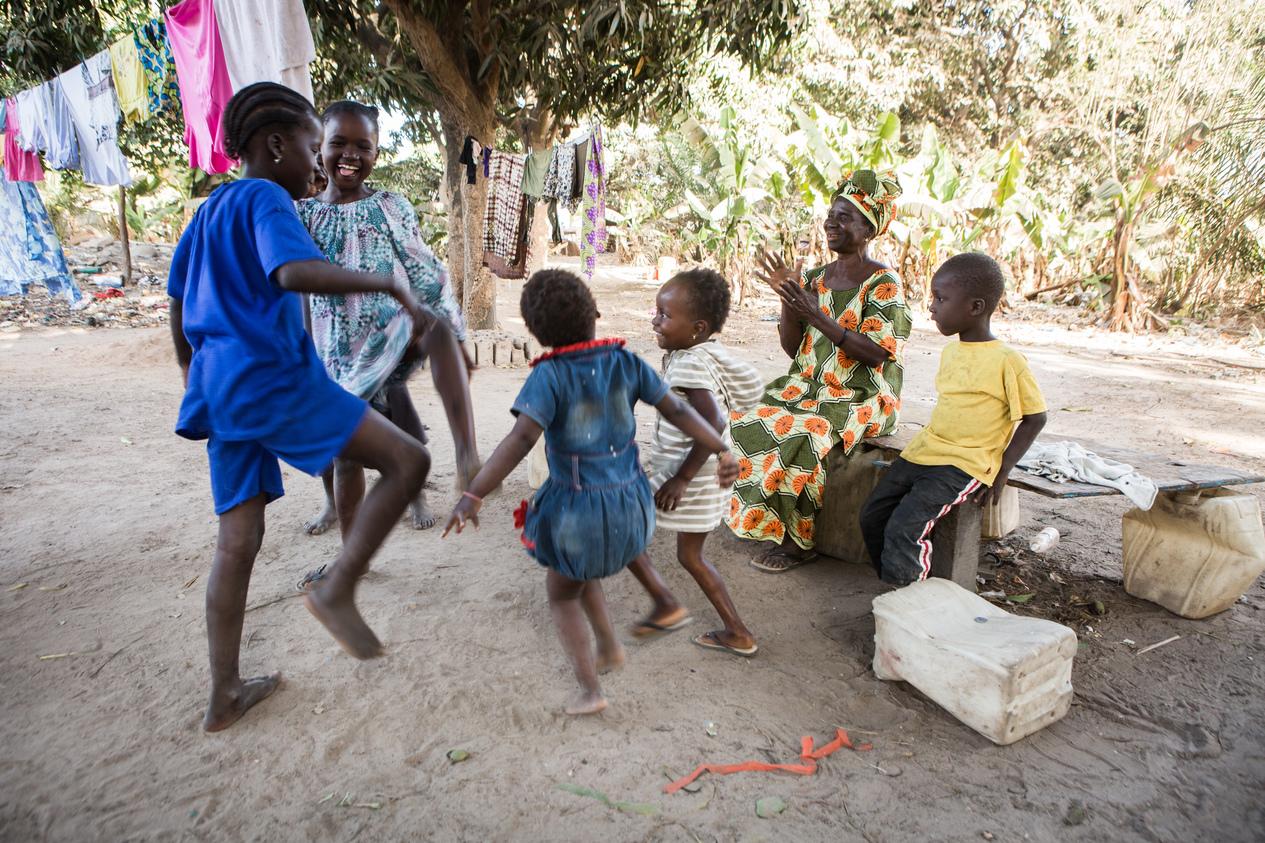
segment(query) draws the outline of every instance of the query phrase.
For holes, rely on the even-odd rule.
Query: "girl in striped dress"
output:
[[[663,380],[729,441],[728,414],[745,411],[756,405],[763,393],[763,381],[755,369],[713,338],[728,317],[730,301],[729,285],[716,271],[696,268],[674,276],[658,292],[652,325],[660,347],[668,351]],[[728,514],[730,495],[716,483],[716,460],[695,441],[661,417],[656,420],[649,475],[655,494],[657,526],[676,531],[678,561],[693,576],[720,616],[725,628],[702,634],[693,640],[699,646],[751,657],[757,650],[755,639],[739,617],[719,573],[702,554],[706,537]],[[687,610],[677,601],[652,565],[647,553],[643,553],[629,566],[655,602],[651,613],[632,629],[634,636],[643,637],[681,628],[692,620]]]

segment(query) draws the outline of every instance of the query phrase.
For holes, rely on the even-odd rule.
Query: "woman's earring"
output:
[[[278,155],[273,158],[274,163],[281,163],[282,159],[282,157]]]

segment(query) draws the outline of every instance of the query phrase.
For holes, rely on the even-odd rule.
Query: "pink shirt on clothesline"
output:
[[[228,172],[237,164],[224,153],[222,114],[233,94],[213,6],[212,0],[184,0],[166,11],[167,31],[175,64],[186,128],[185,138],[190,150],[190,164],[212,174]]]
[[[16,140],[20,129],[16,100],[9,97],[4,108],[7,125],[3,127],[5,134],[4,152],[5,158],[5,178],[10,181],[42,181],[45,177],[38,152],[27,152],[19,147]]]

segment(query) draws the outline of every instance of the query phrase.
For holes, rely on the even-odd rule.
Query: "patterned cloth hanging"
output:
[[[72,303],[79,301],[82,295],[69,272],[62,248],[40,196],[34,185],[29,182],[11,181],[4,176],[4,168],[0,165],[0,295],[26,294],[31,284],[43,284],[51,296],[59,296]]]
[[[603,151],[602,132],[600,125],[593,128],[586,161],[581,210],[581,237],[580,248],[581,268],[587,280],[591,280],[595,269],[597,256],[605,251],[607,240],[605,213],[606,176]]]

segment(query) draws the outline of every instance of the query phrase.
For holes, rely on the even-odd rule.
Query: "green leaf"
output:
[[[446,756],[450,763],[454,764],[462,762],[466,760],[470,757],[470,753],[461,749],[453,749],[448,751]]]
[[[877,129],[877,134],[879,138],[886,143],[894,143],[899,140],[901,125],[898,115],[892,112],[885,112],[879,119],[879,123]]]
[[[787,807],[786,802],[780,797],[774,796],[761,798],[756,801],[755,810],[758,817],[767,819],[781,814]]]
[[[1032,600],[1035,597],[1035,593],[1024,593],[1026,594],[1007,595],[1006,599],[1010,602],[1020,604],[1025,604]]]
[[[627,813],[631,813],[646,816],[655,815],[660,812],[656,806],[644,803],[636,803],[611,800],[604,792],[570,783],[561,783],[556,786],[562,790],[580,796],[594,799],[601,802],[608,807]]]

